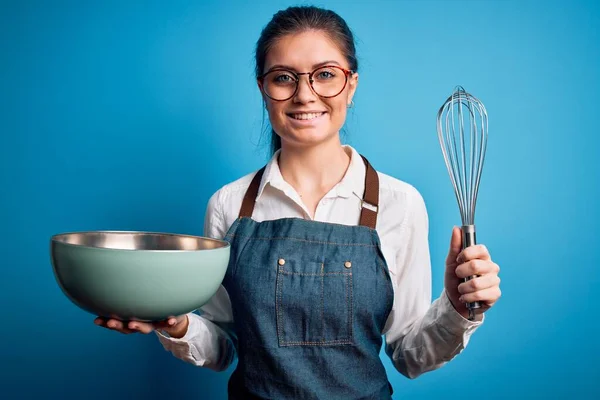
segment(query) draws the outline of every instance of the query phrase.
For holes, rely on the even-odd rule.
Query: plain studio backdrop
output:
[[[81,230],[139,230],[202,234],[205,208],[210,195],[224,184],[261,167],[269,158],[266,120],[253,73],[253,50],[261,30],[276,11],[296,3],[275,0],[255,2],[147,1],[3,1],[0,6],[0,213],[2,261],[0,265],[1,343],[0,393],[4,399],[34,398],[79,399],[184,398],[226,399],[226,383],[234,365],[222,374],[185,364],[164,351],[154,335],[124,336],[93,325],[94,316],[77,309],[61,292],[53,276],[49,255],[49,238],[56,233]],[[596,398],[600,397],[597,328],[600,277],[597,247],[599,162],[598,97],[600,85],[600,8],[594,1],[337,1],[315,3],[339,12],[356,34],[360,79],[355,108],[350,110],[343,138],[371,160],[376,169],[413,184],[424,196],[429,212],[434,299],[440,295],[451,227],[462,222],[437,139],[436,112],[457,84],[483,101],[489,114],[489,141],[476,212],[478,241],[487,245],[501,269],[503,295],[463,353],[440,369],[411,381],[400,375],[382,353],[397,398]]]

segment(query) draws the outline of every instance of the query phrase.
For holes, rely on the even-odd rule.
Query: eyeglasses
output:
[[[325,98],[329,98],[337,96],[343,91],[346,86],[348,79],[354,72],[338,66],[329,65],[318,68],[311,72],[298,73],[282,68],[277,68],[266,73],[258,77],[262,89],[266,96],[275,101],[283,101],[288,100],[295,96],[298,90],[299,80],[301,75],[307,75],[310,85],[315,93],[319,96]]]

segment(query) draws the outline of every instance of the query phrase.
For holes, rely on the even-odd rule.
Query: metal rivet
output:
[[[285,264],[285,260],[283,259],[279,259],[278,262],[279,265],[283,266]]]
[[[345,267],[347,268],[351,268],[352,263],[350,261],[346,261],[344,264]]]

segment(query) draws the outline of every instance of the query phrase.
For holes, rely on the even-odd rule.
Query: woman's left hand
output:
[[[463,317],[468,318],[468,310],[465,303],[479,301],[482,307],[475,310],[476,315],[483,313],[493,306],[501,296],[499,272],[499,266],[493,262],[487,248],[481,244],[477,244],[462,250],[462,233],[460,228],[454,227],[452,234],[449,252],[446,260],[445,287],[450,300],[454,307]],[[477,276],[465,282],[462,279],[471,276]]]

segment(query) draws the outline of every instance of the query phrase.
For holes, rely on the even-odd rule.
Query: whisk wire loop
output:
[[[445,161],[456,196],[463,225],[473,225],[476,205],[487,146],[488,117],[484,105],[475,97],[466,92],[460,85],[439,110],[437,125],[439,139]]]

